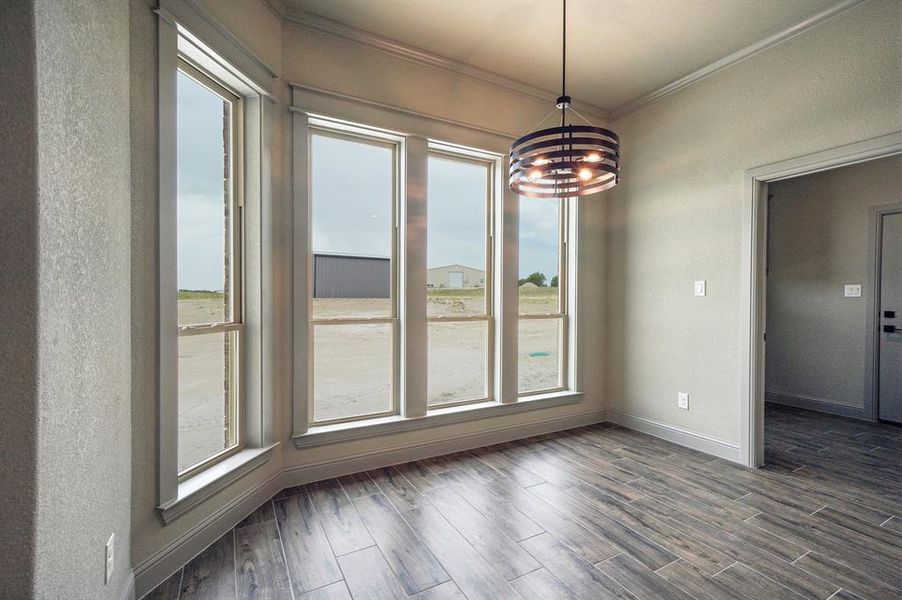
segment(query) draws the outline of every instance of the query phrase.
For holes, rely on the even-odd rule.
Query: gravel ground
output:
[[[314,377],[315,417],[317,421],[391,411],[391,327],[387,324],[319,325],[314,328]],[[226,403],[223,367],[227,342],[224,333],[182,337],[180,344],[179,464],[182,469],[225,447],[224,407]],[[485,322],[433,323],[428,329],[428,402],[434,406],[482,397],[486,395],[487,327]],[[557,387],[559,351],[559,320],[522,320],[519,329],[519,388],[524,391]],[[458,316],[484,313],[482,290],[430,290],[428,316]],[[388,316],[388,299],[319,299],[314,301],[314,316],[321,317]],[[222,299],[180,300],[180,323],[200,323],[222,319]],[[542,313],[556,312],[556,290],[551,288],[523,291],[520,303],[522,313]]]

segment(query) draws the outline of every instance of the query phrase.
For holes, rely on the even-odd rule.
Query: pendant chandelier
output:
[[[619,182],[619,138],[614,132],[594,125],[572,109],[570,96],[566,95],[566,0],[563,1],[562,92],[556,103],[556,110],[560,110],[560,126],[544,129],[535,130],[515,140],[510,150],[509,184],[511,190],[519,195],[536,198],[554,198],[558,199],[593,194],[613,187]],[[585,124],[568,124],[568,111],[579,117]]]

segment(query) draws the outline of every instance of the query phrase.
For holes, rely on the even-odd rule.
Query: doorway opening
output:
[[[746,200],[744,209],[743,280],[742,298],[744,306],[743,329],[742,427],[740,441],[741,460],[753,468],[765,464],[765,402],[770,399],[773,415],[782,415],[785,421],[799,424],[799,414],[818,416],[822,432],[827,413],[832,419],[855,418],[859,424],[872,423],[878,409],[879,349],[888,357],[901,342],[889,350],[878,347],[884,324],[883,310],[893,314],[893,308],[880,306],[875,292],[889,284],[876,270],[877,241],[882,241],[885,222],[894,236],[893,205],[902,202],[897,185],[893,199],[876,200],[864,209],[866,225],[861,225],[861,213],[857,214],[858,231],[847,235],[816,223],[824,211],[822,182],[808,182],[811,211],[796,216],[797,222],[784,231],[791,253],[810,252],[812,257],[780,266],[781,276],[796,275],[803,283],[788,286],[788,293],[777,299],[768,297],[769,273],[774,257],[768,255],[769,210],[767,196],[806,187],[802,177],[822,173],[821,179],[843,178],[839,170],[863,163],[861,169],[869,168],[867,163],[890,157],[901,166],[902,132],[803,157],[783,161],[748,171]],[[846,235],[836,245],[857,244],[859,258],[864,257],[864,266],[851,275],[839,269],[839,303],[826,271],[849,258],[842,251],[824,264],[819,264],[825,249],[839,235]],[[853,357],[842,349],[855,341],[844,339],[825,344],[817,339],[843,329],[843,309],[858,308],[859,346]],[[778,340],[784,345],[782,357],[776,349],[772,357],[795,365],[795,369],[780,371],[782,365],[766,370],[768,353]],[[768,300],[779,303],[775,323],[768,320]],[[788,333],[767,329],[783,322]],[[902,329],[902,321],[885,323]],[[857,370],[857,374],[845,380],[843,375]],[[891,390],[885,404],[896,399]],[[798,301],[807,292],[808,303]],[[832,357],[835,366],[824,367]],[[842,303],[857,300],[859,305]],[[886,332],[889,337],[902,335]]]
[[[878,421],[902,424],[902,323],[895,331],[902,291],[902,154],[768,183],[765,273],[765,465],[792,470],[813,464],[827,469],[874,458],[868,453],[887,437],[894,438],[902,434],[902,428],[871,426]]]

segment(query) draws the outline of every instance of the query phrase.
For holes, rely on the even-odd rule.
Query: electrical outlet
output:
[[[697,297],[702,297],[706,296],[706,280],[698,280],[694,282],[694,295]]]
[[[105,551],[105,584],[110,584],[114,566],[114,542],[115,544],[114,534],[111,534],[106,544]]]
[[[689,399],[689,394],[685,392],[678,392],[678,408],[688,410],[689,406],[688,407]]]

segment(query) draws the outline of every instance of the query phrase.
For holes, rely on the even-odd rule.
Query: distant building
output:
[[[313,258],[313,298],[389,298],[391,290],[391,268],[390,259],[386,257],[362,256],[315,252]]]
[[[438,267],[427,269],[427,287],[434,288],[480,288],[485,287],[485,271],[457,264]]]

